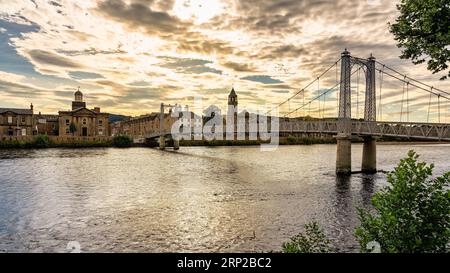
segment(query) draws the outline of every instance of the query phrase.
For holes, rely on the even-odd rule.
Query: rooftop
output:
[[[12,112],[16,114],[27,115],[32,115],[33,113],[34,112],[30,109],[26,109],[12,108],[0,108],[0,114],[2,114],[8,112]]]

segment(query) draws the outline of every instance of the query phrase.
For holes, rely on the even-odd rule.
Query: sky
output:
[[[450,90],[450,80],[440,81],[441,74],[433,74],[427,70],[425,64],[415,66],[409,61],[398,58],[401,52],[388,28],[388,22],[394,22],[398,14],[395,0],[322,0],[318,1],[286,0],[275,1],[263,0],[70,0],[0,0],[0,107],[27,108],[33,102],[35,110],[44,113],[55,113],[68,108],[79,85],[89,109],[98,106],[105,112],[129,115],[139,115],[158,110],[161,102],[193,105],[194,96],[200,96],[205,106],[213,104],[225,109],[229,91],[234,87],[239,97],[239,106],[253,110],[262,105],[275,105],[301,89],[339,58],[345,47],[355,56],[366,58],[372,53],[378,60],[412,77],[444,90]],[[398,120],[403,85],[386,79],[383,85],[383,119]],[[422,119],[428,110],[429,101],[427,93],[411,89],[409,111],[413,118]],[[305,94],[306,100],[333,86],[336,73],[331,70],[317,87],[311,87]],[[353,114],[361,117],[364,85],[354,79]],[[325,109],[325,115],[336,115],[335,106],[336,97],[335,92],[327,96],[322,103],[311,107]],[[297,98],[280,110],[286,112],[302,104],[303,98]],[[449,104],[444,102],[442,114],[450,123]],[[436,104],[434,97],[431,104]]]

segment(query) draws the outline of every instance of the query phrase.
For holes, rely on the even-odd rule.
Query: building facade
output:
[[[0,137],[7,136],[30,136],[36,134],[35,129],[35,125],[33,115],[33,105],[31,104],[29,109],[5,108],[0,108]]]
[[[37,134],[44,135],[55,135],[55,136],[59,134],[59,117],[58,115],[54,115],[42,114],[40,112],[36,115],[34,115],[34,121],[36,132]]]
[[[72,111],[59,111],[59,136],[70,136],[87,137],[108,136],[110,135],[109,118],[109,113],[101,113],[100,108],[96,107],[92,110],[86,108],[86,104],[83,100],[83,96],[82,92],[78,90],[75,94],[75,99],[72,103]]]

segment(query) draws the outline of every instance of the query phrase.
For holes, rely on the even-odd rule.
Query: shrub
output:
[[[325,253],[332,252],[331,242],[327,237],[317,222],[312,222],[304,225],[305,233],[300,233],[290,239],[290,241],[283,244],[282,249],[283,253]]]
[[[375,211],[375,215],[358,208],[358,212],[361,224],[356,230],[355,234],[359,241],[363,252],[368,252],[367,243],[374,241],[380,244],[381,252],[396,253],[447,252],[450,239],[450,171],[440,177],[431,178],[434,165],[428,165],[423,162],[417,163],[418,155],[413,151],[409,151],[408,157],[402,160],[392,173],[388,174],[388,182],[390,186],[375,194],[371,201]]]
[[[123,135],[117,135],[119,136],[114,136],[112,142],[113,146],[121,148],[130,147],[132,146],[133,142],[133,141],[129,136]]]
[[[46,148],[50,146],[50,144],[49,137],[46,135],[39,135],[35,137],[31,143],[29,143],[30,146],[36,148]]]
[[[291,145],[293,144],[297,144],[298,142],[298,138],[294,137],[296,136],[289,135],[287,138],[287,143]]]

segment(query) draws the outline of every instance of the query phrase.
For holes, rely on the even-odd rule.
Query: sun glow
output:
[[[178,17],[185,20],[193,20],[195,23],[200,24],[207,22],[214,17],[224,12],[224,5],[217,0],[177,0],[174,5],[173,10],[174,14]]]

